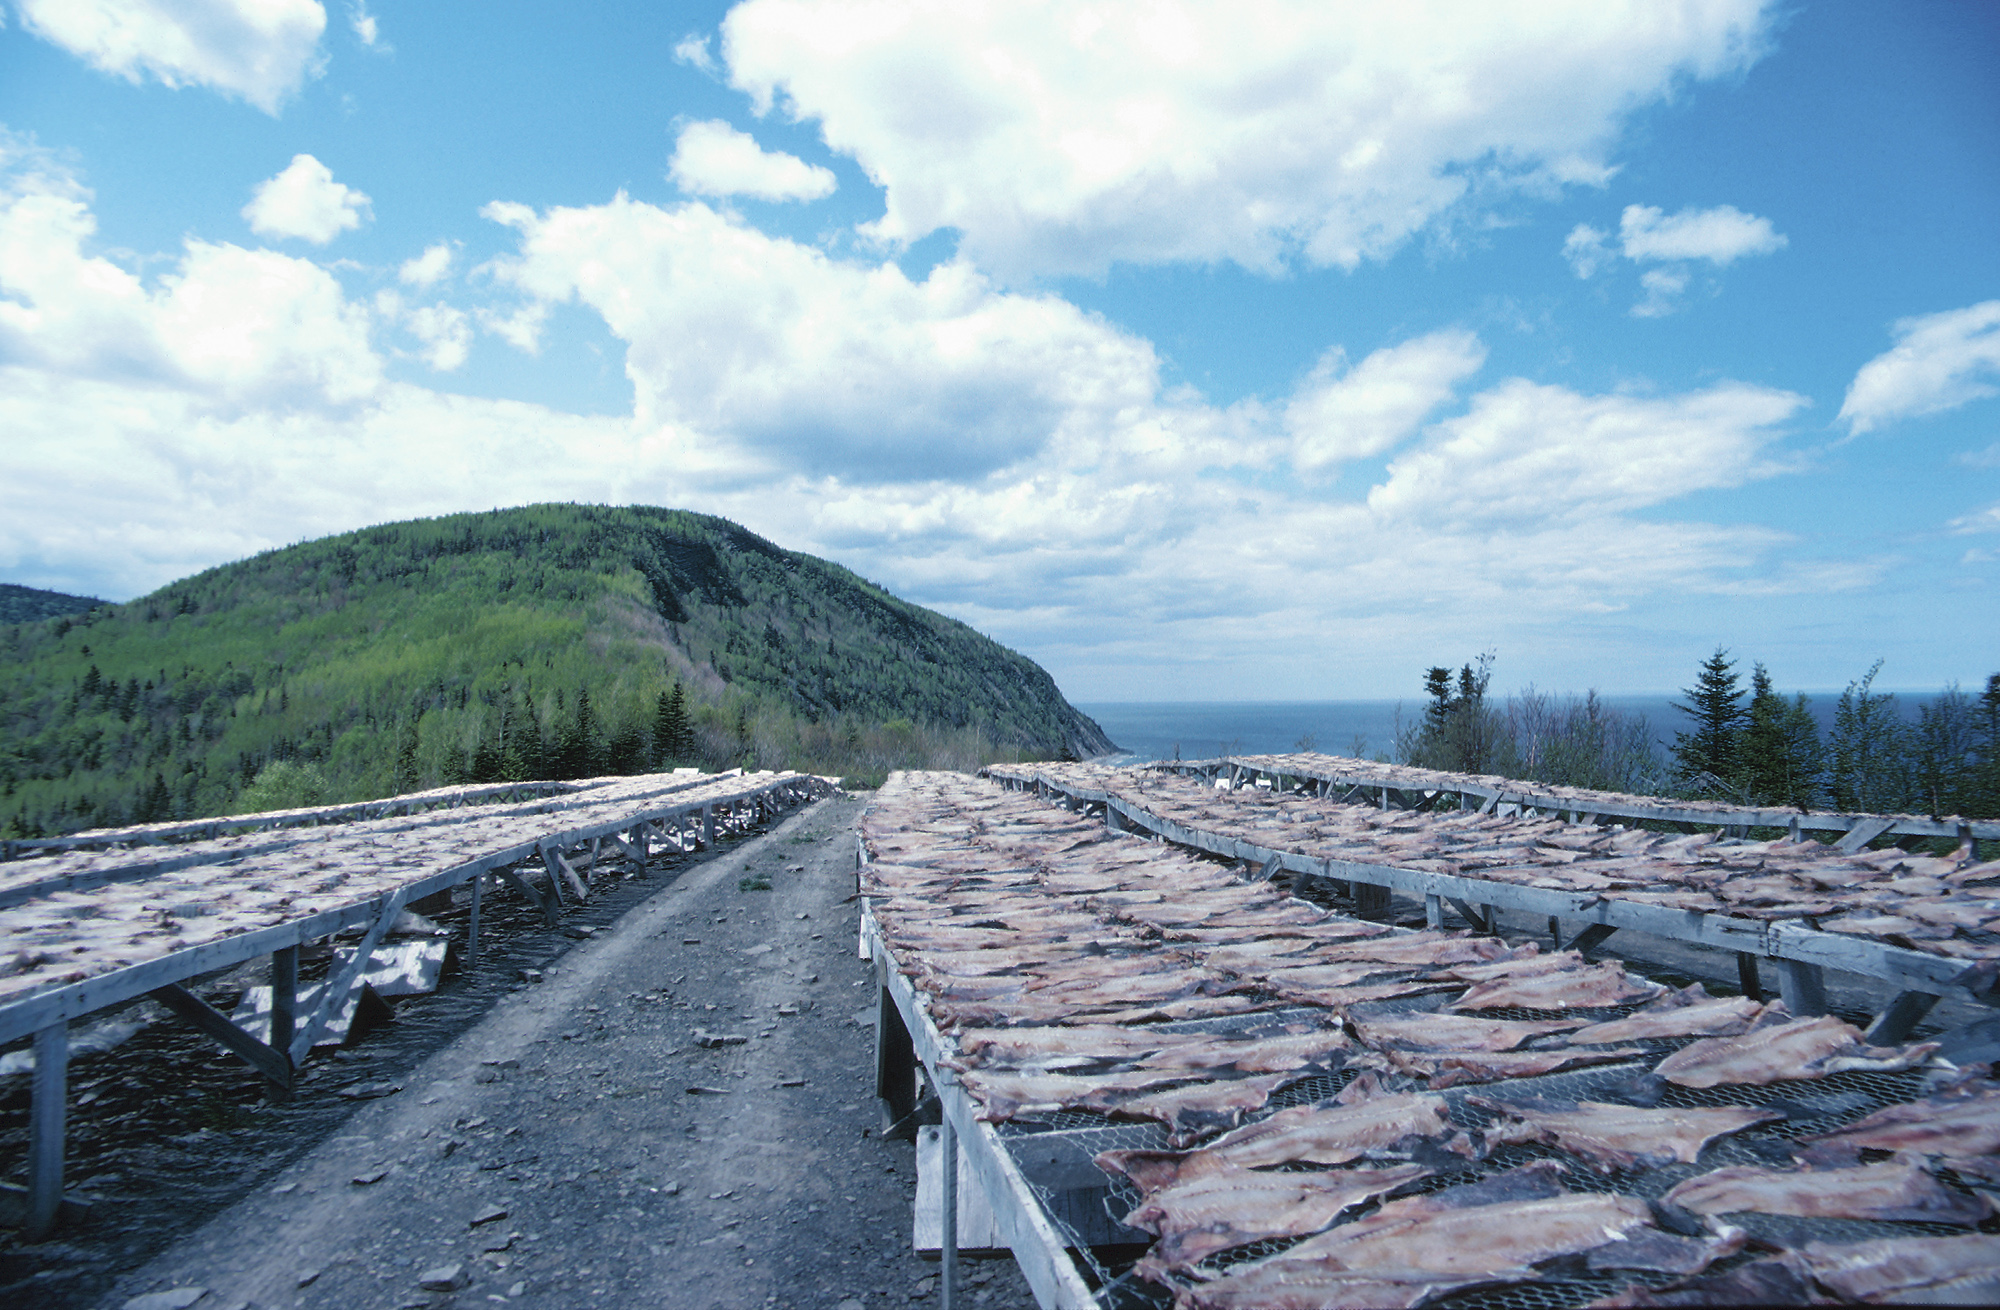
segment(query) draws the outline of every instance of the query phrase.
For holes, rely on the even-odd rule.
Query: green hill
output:
[[[835,564],[781,548],[724,519],[658,508],[545,505],[385,525],[267,553],[190,577],[130,603],[0,628],[0,825],[18,835],[226,812],[264,802],[362,799],[451,782],[591,776],[671,765],[794,767],[865,777],[908,764],[966,768],[994,758],[1087,757],[1113,748],[1098,726],[1067,703],[1044,669],[962,624],[893,596]],[[275,761],[259,792],[244,792]]]
[[[24,623],[51,617],[83,613],[107,604],[104,600],[12,584],[0,583],[0,624]]]

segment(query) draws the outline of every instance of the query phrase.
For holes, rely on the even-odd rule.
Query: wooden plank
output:
[[[1827,1013],[1823,971],[1819,966],[1792,959],[1781,959],[1777,962],[1780,975],[1781,993],[1787,1007],[1795,1017],[1816,1017]]]
[[[1906,991],[1898,994],[1870,1026],[1865,1035],[1865,1040],[1871,1045],[1896,1045],[1906,1042],[1915,1028],[1929,1013],[1940,998],[1921,992]]]
[[[354,957],[329,975],[313,1013],[296,1036],[289,1053],[294,1066],[304,1062],[326,1025],[345,1003],[348,995],[366,969],[373,952],[401,911],[409,896],[407,888],[382,896],[380,914],[356,946]]]
[[[41,1242],[53,1232],[62,1202],[66,1128],[66,1090],[69,1049],[67,1023],[56,1023],[36,1031],[33,1046],[36,1064],[32,1075],[29,1137],[28,1206],[22,1235],[29,1243]]]
[[[1861,820],[1843,837],[1833,845],[1835,850],[1847,854],[1859,852],[1875,839],[1898,825],[1892,818],[1870,818]]]
[[[912,1249],[921,1255],[941,1250],[942,1225],[940,1221],[942,1207],[940,1125],[923,1125],[918,1128],[916,1145],[917,1185],[913,1208]],[[1000,1253],[1007,1248],[981,1190],[976,1187],[959,1188],[958,1245],[961,1252]],[[956,1150],[961,1171],[967,1174],[962,1143]]]
[[[1765,995],[1761,980],[1761,975],[1757,954],[1740,950],[1736,955],[1740,990],[1745,996],[1761,1003]]]
[[[152,991],[151,996],[179,1016],[201,1030],[280,1088],[291,1088],[293,1081],[293,1062],[284,1052],[259,1041],[234,1023],[225,1015],[177,984],[170,984]]]
[[[1600,945],[1619,930],[1616,926],[1608,924],[1592,924],[1582,929],[1563,949],[1574,950],[1586,954]]]
[[[272,1008],[267,1043],[274,1052],[289,1051],[295,1033],[299,951],[298,946],[290,946],[271,953],[271,972]],[[275,1084],[283,1092],[289,1092],[291,1083],[289,1077],[283,1085]]]
[[[879,986],[875,1035],[875,1094],[881,1104],[883,1135],[913,1139],[916,1125],[914,1121],[917,1099],[915,1080],[916,1060],[908,1027],[887,986]]]
[[[958,1207],[959,1161],[960,1155],[955,1127],[952,1118],[945,1116],[940,1125],[940,1149],[943,1190],[941,1212],[940,1256],[941,1270],[941,1304],[944,1310],[953,1310],[958,1280]]]

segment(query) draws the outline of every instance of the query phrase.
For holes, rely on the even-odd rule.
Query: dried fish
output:
[[[1663,1200],[1702,1215],[1747,1211],[1790,1216],[1976,1224],[1993,1210],[1984,1196],[1970,1196],[1948,1190],[1913,1163],[1891,1162],[1842,1169],[1782,1171],[1752,1166],[1731,1166],[1689,1179],[1668,1192]]]
[[[1638,1270],[1687,1275],[1699,1274],[1717,1261],[1736,1254],[1746,1245],[1747,1235],[1742,1228],[1721,1224],[1716,1232],[1704,1237],[1686,1237],[1651,1228],[1631,1232],[1624,1240],[1611,1242],[1590,1252],[1586,1259],[1587,1267],[1593,1270]]]
[[[1829,1291],[1845,1300],[1870,1302],[1913,1300],[1922,1302],[1989,1305],[2000,1303],[2000,1236],[1984,1234],[1946,1237],[1909,1237],[1857,1243],[1810,1243],[1792,1254],[1795,1263]]]
[[[1951,1164],[1973,1163],[1980,1158],[2000,1156],[2000,1087],[1989,1085],[1936,1095],[1917,1102],[1888,1106],[1844,1128],[1803,1138],[1805,1142],[1818,1143],[1814,1151],[1871,1149],[1939,1157]]]
[[[1775,1081],[1810,1079],[1845,1070],[1892,1071],[1914,1067],[1937,1049],[1935,1042],[1900,1048],[1877,1048],[1864,1045],[1859,1030],[1833,1016],[1793,1020],[1780,1002],[1772,1002],[1749,1031],[1738,1036],[1701,1039],[1667,1057],[1653,1070],[1657,1076],[1684,1087],[1710,1087],[1722,1084],[1764,1085]]]
[[[1733,1036],[1746,1031],[1762,1011],[1759,1003],[1747,997],[1711,998],[1698,982],[1683,990],[1673,991],[1643,1009],[1623,1018],[1591,1025],[1574,1033],[1569,1040],[1578,1044],[1612,1043],[1685,1036]]]
[[[1353,1020],[1356,1033],[1363,1042],[1376,1047],[1392,1046],[1423,1050],[1443,1049],[1493,1051],[1512,1050],[1534,1037],[1578,1028],[1582,1020],[1495,1020],[1451,1014],[1427,1014],[1408,1018]]]
[[[1197,1153],[1172,1184],[1153,1191],[1125,1219],[1124,1224],[1157,1234],[1160,1239],[1143,1260],[1142,1276],[1156,1277],[1157,1271],[1185,1267],[1229,1248],[1268,1238],[1299,1236],[1324,1230],[1341,1212],[1431,1174],[1426,1166],[1411,1164],[1386,1168],[1297,1173],[1274,1173],[1245,1169],[1214,1153]]]
[[[1344,1164],[1411,1138],[1436,1138],[1452,1131],[1443,1097],[1427,1094],[1383,1094],[1352,1105],[1332,1104],[1289,1108],[1224,1135],[1196,1154],[1218,1156],[1246,1169],[1293,1163]],[[1099,1166],[1126,1175],[1145,1191],[1176,1177],[1190,1156],[1179,1153],[1112,1151],[1097,1156]]]
[[[1701,1150],[1714,1138],[1785,1117],[1782,1112],[1756,1107],[1645,1109],[1602,1102],[1488,1098],[1474,1095],[1466,1100],[1517,1122],[1486,1132],[1487,1145],[1543,1140],[1606,1167],[1624,1169],[1677,1162],[1695,1164]]]
[[[1449,1007],[1455,1009],[1479,1009],[1509,1007],[1554,1010],[1583,1007],[1606,1007],[1659,996],[1664,988],[1629,973],[1618,962],[1608,961],[1596,966],[1515,979],[1500,978],[1475,985]]]
[[[1139,1095],[1109,1095],[1091,1105],[1125,1117],[1154,1119],[1168,1125],[1170,1144],[1182,1148],[1211,1133],[1235,1127],[1245,1114],[1261,1109],[1275,1091],[1302,1076],[1297,1073],[1288,1072],[1225,1080],[1206,1080]]]
[[[1427,1078],[1431,1087],[1440,1089],[1452,1086],[1539,1075],[1573,1067],[1642,1057],[1650,1053],[1640,1047],[1564,1047],[1547,1050],[1525,1051],[1415,1051],[1391,1049],[1384,1052],[1392,1067],[1401,1072]]]
[[[1728,1307],[1829,1304],[1825,1299],[1815,1294],[1809,1282],[1794,1267],[1791,1256],[1753,1261],[1723,1273],[1675,1281],[1658,1290],[1634,1283],[1616,1295],[1591,1302],[1589,1310],[1634,1307]]]

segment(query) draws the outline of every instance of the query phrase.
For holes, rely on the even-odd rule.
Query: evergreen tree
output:
[[[655,758],[658,767],[669,769],[694,764],[694,730],[686,705],[685,689],[677,679],[671,692],[661,692],[656,711],[654,736]]]
[[[1680,783],[1696,790],[1732,787],[1737,778],[1746,713],[1740,702],[1743,694],[1726,648],[1719,646],[1701,667],[1695,687],[1682,689],[1688,704],[1674,703],[1675,708],[1689,715],[1695,722],[1694,733],[1677,733],[1673,751]]]
[[[565,779],[575,779],[596,776],[602,771],[602,764],[597,721],[591,705],[588,688],[580,688],[577,693],[575,711],[561,742],[558,777]]]
[[[2000,817],[2000,672],[1989,676],[1984,690],[1975,705],[1975,757],[1973,798],[1967,811],[1968,817]]]
[[[419,764],[421,708],[414,717],[404,720],[399,730],[397,750],[393,778],[393,786],[395,794],[404,794],[420,790],[422,786]]]
[[[1830,743],[1831,767],[1828,781],[1834,808],[1853,811],[1882,811],[1896,808],[1902,799],[1899,775],[1903,752],[1903,730],[1897,718],[1894,694],[1872,692],[1872,684],[1884,663],[1879,658],[1862,679],[1850,683],[1838,700]]]
[[[1953,684],[1927,705],[1920,706],[1918,722],[1910,736],[1910,762],[1915,784],[1915,801],[1934,819],[1949,815],[1969,815],[1978,802],[1979,742],[1979,719],[1974,701]]]

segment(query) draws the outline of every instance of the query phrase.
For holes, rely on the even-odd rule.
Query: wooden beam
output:
[[[1878,837],[1897,826],[1893,818],[1868,818],[1858,821],[1834,846],[1835,850],[1848,854],[1857,853]]]
[[[955,1127],[949,1116],[941,1119],[940,1148],[943,1190],[942,1201],[940,1259],[941,1304],[944,1310],[953,1310],[958,1274],[958,1162],[959,1151]]]
[[[1764,1000],[1765,994],[1762,984],[1758,955],[1745,951],[1737,951],[1736,956],[1740,989],[1745,996],[1760,1003]]]
[[[517,870],[511,867],[504,867],[497,870],[498,874],[528,900],[542,910],[545,922],[548,926],[555,926],[559,921],[559,902],[553,896],[545,895],[526,880]]]
[[[293,1084],[293,1061],[282,1051],[254,1038],[218,1010],[177,984],[170,984],[151,992],[153,998],[208,1035],[260,1073],[271,1083],[288,1090]]]
[[[32,1076],[29,1138],[28,1207],[22,1234],[29,1243],[40,1242],[51,1234],[58,1218],[62,1199],[66,1130],[66,1090],[69,1049],[67,1022],[50,1025],[35,1032],[33,1046],[35,1066]]]
[[[294,1068],[305,1061],[327,1024],[344,1004],[349,993],[365,972],[373,952],[400,913],[408,898],[408,889],[402,889],[382,897],[380,912],[375,921],[365,932],[351,960],[328,978],[313,1013],[295,1038],[289,1053]]]
[[[1915,1028],[1929,1013],[1940,998],[1926,993],[1906,991],[1898,994],[1870,1026],[1865,1035],[1865,1040],[1871,1045],[1896,1045],[1906,1042]]]
[[[1616,926],[1608,924],[1592,924],[1582,929],[1563,949],[1575,950],[1587,954],[1619,930]]]
[[[1795,1017],[1816,1017],[1827,1013],[1823,973],[1820,966],[1791,959],[1781,959],[1777,962],[1780,974],[1781,992],[1787,1008]]]

